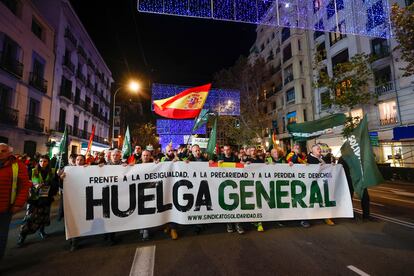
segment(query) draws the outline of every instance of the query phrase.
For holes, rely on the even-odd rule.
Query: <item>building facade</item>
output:
[[[254,63],[259,57],[265,60],[270,70],[271,76],[265,85],[265,89],[259,93],[258,99],[265,114],[267,114],[267,120],[265,123],[264,144],[269,144],[269,133],[275,130],[277,137],[276,143],[287,151],[290,147],[292,142],[291,136],[287,133],[287,125],[293,123],[301,123],[313,119],[314,110],[313,112],[312,96],[313,92],[312,83],[312,65],[310,53],[310,44],[308,40],[308,31],[296,29],[282,28],[277,28],[270,26],[261,26],[259,25],[257,29],[257,38],[255,43],[251,49],[249,57],[249,62]],[[306,144],[302,145],[305,149]]]
[[[328,74],[332,75],[334,65],[346,61],[358,53],[365,53],[374,56],[374,61],[370,64],[373,72],[373,78],[370,82],[370,91],[375,99],[369,104],[359,106],[351,111],[352,115],[362,117],[368,115],[369,129],[378,163],[388,163],[392,166],[414,167],[414,76],[403,76],[404,71],[399,69],[404,67],[398,51],[394,50],[398,45],[394,38],[387,39],[372,37],[357,36],[336,32],[325,33],[316,31],[310,33],[309,41],[313,56],[316,52],[322,53]],[[324,105],[324,98],[329,96],[325,88],[314,88],[315,116],[316,120],[331,113],[344,111]],[[317,141],[324,142],[331,146],[335,155],[339,155],[340,147],[343,141],[341,134],[331,134],[320,137]],[[342,32],[346,32],[347,21],[345,19],[339,24]],[[338,18],[341,19],[341,14],[347,12],[347,3],[344,1],[344,9],[338,11]],[[403,6],[410,3],[406,1],[399,1],[399,5]],[[331,24],[324,21],[323,24]],[[369,12],[368,8],[367,17]]]
[[[0,5],[0,142],[8,143],[14,148],[14,153],[26,153],[32,156],[38,151],[43,154],[47,153],[48,138],[51,130],[50,120],[53,92],[54,56],[54,29],[45,19],[31,1],[1,0]]]
[[[110,124],[110,102],[111,96],[110,89],[113,81],[111,72],[107,66],[68,0],[49,1],[45,0],[33,0],[34,3],[55,29],[55,51],[56,57],[55,61],[51,115],[50,125],[51,131],[50,142],[59,141],[65,128],[70,136],[69,153],[84,153],[91,134],[94,130],[94,139],[92,150],[100,151],[109,147],[108,140],[110,136],[109,130]],[[57,152],[57,144],[53,150]]]

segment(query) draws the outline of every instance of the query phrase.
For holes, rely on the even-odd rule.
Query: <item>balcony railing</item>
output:
[[[32,72],[31,72],[29,76],[29,84],[38,90],[42,92],[47,93],[47,87],[48,83],[47,80],[43,79],[39,74]]]
[[[394,91],[394,87],[393,82],[388,82],[381,85],[375,87],[375,93],[379,96],[381,96],[389,93],[393,91]]]
[[[0,52],[0,67],[6,71],[7,71],[20,78],[22,77],[23,73],[23,64],[17,60],[15,58],[8,55],[5,55],[4,52]]]
[[[26,115],[25,124],[25,128],[31,130],[42,132],[44,131],[44,119],[40,118],[36,116],[32,115],[28,114],[30,115]]]
[[[64,56],[64,60],[63,65],[72,73],[76,72],[75,71],[75,66],[71,61],[69,57],[70,56]]]
[[[61,97],[65,97],[67,99],[71,101],[73,101],[73,95],[71,91],[68,87],[62,86],[61,85],[60,95]]]
[[[69,40],[75,48],[77,45],[77,41],[75,37],[72,33],[69,28],[66,28],[65,31],[65,38]]]
[[[84,103],[84,109],[89,112],[91,112],[92,108],[90,104],[91,103],[85,102]]]
[[[388,117],[390,118],[380,119],[380,125],[383,126],[396,124],[398,122],[397,117]]]
[[[0,105],[0,115],[1,113],[0,119],[0,123],[9,125],[13,126],[17,126],[18,122],[18,117],[19,111],[8,107],[1,107]]]

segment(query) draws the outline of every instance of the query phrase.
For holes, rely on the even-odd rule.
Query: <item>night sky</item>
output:
[[[213,73],[232,65],[240,55],[247,55],[255,40],[255,25],[250,24],[225,22],[210,20],[138,13],[136,6],[136,0],[108,1],[86,0],[71,0],[72,5],[113,74],[116,83],[120,83],[130,75],[143,79],[147,84],[156,82],[193,86],[211,82]]]

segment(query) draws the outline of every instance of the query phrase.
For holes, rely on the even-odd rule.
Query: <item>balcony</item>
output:
[[[14,58],[9,55],[7,55],[3,52],[0,52],[0,68],[1,68],[6,71],[7,71],[12,74],[19,78],[22,78],[23,74],[23,64]]]
[[[69,57],[70,56],[64,56],[64,61],[63,63],[64,67],[68,69],[70,73],[74,73],[75,71],[75,66],[71,61]]]
[[[0,119],[0,123],[12,126],[17,126],[18,122],[18,117],[19,111],[8,107],[1,107],[0,105],[0,115],[1,113]]]
[[[393,82],[388,82],[381,85],[375,87],[375,92],[378,96],[382,96],[383,95],[388,94],[394,91]]]
[[[25,128],[29,130],[35,130],[33,131],[43,132],[44,130],[44,119],[37,117],[33,115],[26,115],[25,124]]]
[[[65,38],[70,42],[72,46],[76,47],[77,45],[77,41],[75,37],[72,33],[69,28],[66,28],[65,31]]]
[[[61,86],[60,92],[59,96],[63,97],[67,99],[72,102],[73,102],[73,95],[70,88],[63,86]]]
[[[39,74],[32,72],[30,72],[29,79],[29,83],[31,86],[44,93],[47,93],[47,86],[48,84],[47,80],[43,79]]]

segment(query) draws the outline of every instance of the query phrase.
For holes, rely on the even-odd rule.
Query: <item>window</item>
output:
[[[331,107],[330,102],[330,96],[329,92],[321,92],[320,94],[321,106],[321,110],[323,110],[327,109]]]
[[[366,27],[367,31],[369,31],[378,26],[386,22],[386,14],[385,14],[383,5],[382,0],[380,0],[373,4],[371,8],[367,9],[367,20]]]
[[[35,116],[38,114],[39,110],[40,102],[32,98],[30,98],[29,102],[28,115]]]
[[[290,36],[290,28],[285,27],[285,28],[282,29],[282,42],[283,42],[289,38]]]
[[[291,112],[287,113],[286,117],[287,121],[287,124],[292,124],[297,122],[296,113],[296,111]]]
[[[286,68],[285,67],[284,74],[284,83],[285,85],[293,80],[293,69],[292,65],[291,65]]]
[[[386,67],[376,71],[374,71],[375,85],[375,91],[379,96],[387,93],[393,91],[394,88],[393,85],[391,74],[391,70],[390,66]]]
[[[308,121],[307,120],[307,114],[306,109],[303,109],[303,114],[304,122]]]
[[[276,110],[276,101],[273,101],[272,104],[272,109],[275,110]]]
[[[316,50],[318,55],[321,59],[322,60],[326,59],[327,57],[326,49],[325,44],[325,42],[323,42],[318,45]]]
[[[286,130],[286,124],[285,117],[282,117],[282,122],[283,124],[282,127],[284,133]]]
[[[346,33],[345,35],[346,30],[345,21],[342,21],[342,22],[338,24],[338,28],[336,27],[331,31],[329,35],[330,45],[331,46],[333,45],[342,39],[346,37]]]
[[[298,51],[301,51],[301,42],[299,38],[298,43]]]
[[[74,132],[77,132],[73,134],[77,135],[79,123],[79,117],[75,115],[74,114],[73,126]]]
[[[326,8],[327,12],[327,19],[331,18],[336,12],[337,11],[344,9],[344,4],[343,0],[331,0],[327,6]],[[336,3],[336,8],[335,6]]]
[[[376,59],[382,58],[390,55],[389,50],[388,41],[385,39],[380,38],[376,38],[372,40],[371,39],[372,53]]]
[[[331,59],[333,69],[335,69],[336,65],[341,64],[339,63],[344,63],[349,61],[349,58],[348,49],[346,49],[344,50],[333,57],[332,56],[332,61]]]
[[[283,50],[283,62],[285,62],[289,60],[292,56],[291,44],[287,45]]]
[[[12,39],[6,35],[0,33],[0,40],[2,40],[2,48],[0,52],[0,67],[9,72],[15,76],[21,78],[23,74],[23,65],[21,61],[23,57],[23,52],[20,46]]]
[[[294,103],[295,101],[295,92],[294,88],[292,88],[286,92],[286,103],[289,104]]]
[[[391,81],[391,70],[390,66],[388,66],[386,67],[376,71],[374,71],[374,75],[375,81],[376,86],[381,85],[385,83],[387,83]]]
[[[300,73],[303,73],[303,62],[301,61],[299,62],[300,68]]]
[[[10,106],[11,102],[11,96],[12,88],[9,87],[0,83],[0,109],[8,108]]]
[[[301,86],[302,98],[305,99],[306,98],[305,95],[305,91],[303,83]]]
[[[32,33],[36,35],[38,38],[42,40],[43,33],[43,29],[40,23],[34,18],[32,18],[32,23],[31,27]]]
[[[394,124],[398,122],[397,117],[397,108],[396,103],[393,99],[393,101],[383,102],[378,105],[379,109],[380,121],[380,125],[387,125]]]
[[[409,6],[414,3],[414,1],[412,0],[405,0],[406,7],[407,6]]]
[[[18,4],[17,0],[0,0],[0,2],[4,4],[13,14],[17,15],[18,5]]]
[[[59,132],[63,132],[66,124],[66,110],[62,109],[60,109],[59,115],[58,130]]]
[[[84,132],[87,133],[88,131],[88,121],[85,120],[84,123]]]

